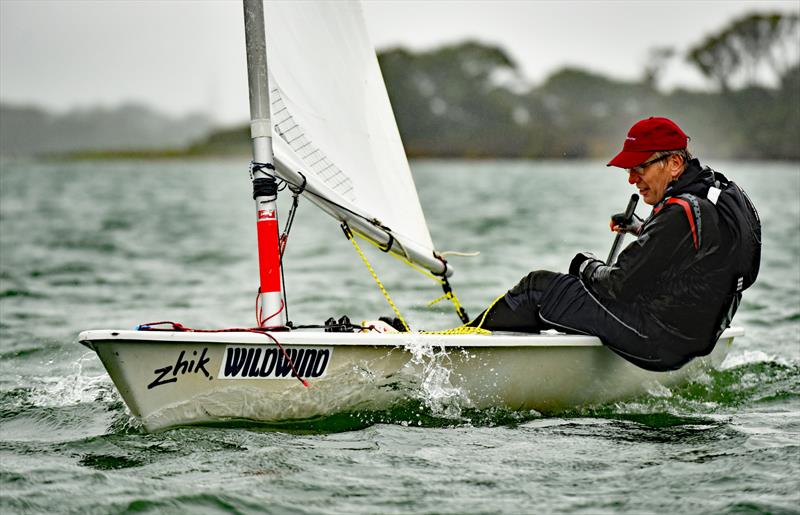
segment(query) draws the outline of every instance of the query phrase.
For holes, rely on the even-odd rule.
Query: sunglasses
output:
[[[658,157],[632,168],[628,169],[629,172],[640,174],[648,167],[651,165],[664,160],[674,154],[667,154],[660,157]]]

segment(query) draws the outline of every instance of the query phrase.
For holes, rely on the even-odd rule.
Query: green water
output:
[[[800,168],[797,163],[733,162],[710,163],[743,185],[759,207],[764,223],[764,252],[760,280],[747,294],[734,323],[746,329],[721,369],[696,378],[688,385],[609,405],[585,407],[556,415],[466,409],[462,399],[435,398],[426,390],[388,411],[347,413],[293,427],[247,425],[183,428],[147,435],[130,416],[95,355],[77,343],[77,333],[90,328],[131,328],[140,323],[169,319],[202,329],[253,325],[257,276],[254,215],[246,164],[242,162],[75,162],[1,161],[0,182],[0,513],[161,513],[800,513]],[[481,251],[477,258],[451,258],[457,270],[452,285],[473,315],[529,271],[540,267],[564,271],[576,250],[590,250],[604,257],[613,239],[607,229],[608,214],[622,210],[631,192],[624,176],[592,161],[424,161],[411,164],[434,241],[441,250]],[[337,225],[303,201],[287,250],[286,279],[292,321],[317,324],[329,317],[373,318],[391,312]],[[431,330],[455,326],[458,320],[445,304],[425,305],[441,293],[431,281],[377,252],[367,252],[412,327]]]

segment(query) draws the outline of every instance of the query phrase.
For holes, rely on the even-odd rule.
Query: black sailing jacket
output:
[[[640,329],[653,340],[667,343],[683,356],[708,354],[713,348],[719,323],[731,300],[733,275],[726,263],[727,254],[716,208],[706,197],[709,187],[713,182],[713,172],[701,167],[698,160],[693,159],[679,178],[668,186],[664,199],[654,207],[637,240],[623,250],[614,266],[607,266],[599,261],[593,262],[583,270],[581,279],[602,303],[606,299],[611,310],[635,304]]]

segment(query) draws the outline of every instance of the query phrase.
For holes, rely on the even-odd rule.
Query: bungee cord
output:
[[[299,374],[292,359],[278,340],[268,331],[283,330],[289,329],[284,326],[249,328],[202,329],[196,329],[185,326],[177,322],[169,321],[159,321],[139,325],[135,329],[141,331],[169,331],[199,333],[221,333],[244,332],[259,334],[268,337],[278,348],[291,368],[292,376],[296,378],[302,383],[304,387],[310,387],[310,383]],[[157,326],[170,326],[167,328],[162,328]]]

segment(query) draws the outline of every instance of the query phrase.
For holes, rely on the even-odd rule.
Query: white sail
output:
[[[420,204],[373,47],[367,33],[360,4],[356,2],[316,2],[270,1],[263,3],[270,79],[270,96],[274,151],[278,174],[295,185],[307,180],[306,196],[335,218],[344,221],[357,232],[383,245],[392,244],[391,250],[436,273],[451,272],[434,254],[434,248]]]

